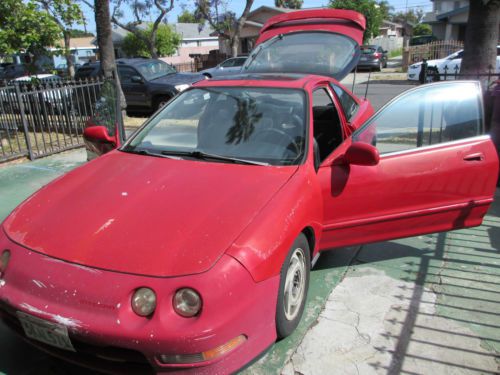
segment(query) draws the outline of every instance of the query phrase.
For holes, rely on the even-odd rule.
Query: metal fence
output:
[[[463,48],[463,41],[447,40],[442,41],[437,41],[422,45],[408,47],[409,55],[409,62],[410,64],[421,61],[425,59],[429,60],[434,59],[441,59]]]
[[[37,158],[83,145],[82,133],[86,122],[93,114],[103,82],[102,78],[93,80],[73,81],[61,81],[18,83],[0,88],[0,162],[2,162],[21,157]]]

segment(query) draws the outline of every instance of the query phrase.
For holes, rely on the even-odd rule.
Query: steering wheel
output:
[[[269,137],[273,137],[279,136],[280,144],[283,144],[283,139],[284,139],[290,142],[286,145],[286,149],[295,153],[298,157],[300,153],[300,148],[296,141],[292,136],[281,130],[274,128],[268,128],[260,131],[255,135],[255,139],[263,138],[268,143],[274,143],[268,141]]]

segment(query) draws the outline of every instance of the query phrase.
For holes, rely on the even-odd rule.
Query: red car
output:
[[[365,22],[359,13],[340,10],[313,10],[288,13],[271,19],[262,30],[257,46],[238,76],[199,82],[174,98],[125,143],[119,128],[111,136],[105,126],[92,126],[85,131],[85,139],[99,153],[111,145],[115,149],[47,185],[20,205],[3,223],[0,238],[0,311],[4,322],[36,346],[59,357],[104,371],[233,373],[296,328],[301,317],[307,292],[310,268],[322,252],[339,247],[480,225],[493,199],[498,169],[497,153],[489,136],[483,135],[483,114],[480,85],[475,82],[447,82],[421,86],[400,95],[375,115],[368,101],[357,98],[337,82],[357,64]]]

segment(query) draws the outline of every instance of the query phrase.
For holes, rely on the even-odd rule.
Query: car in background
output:
[[[178,73],[176,69],[166,62],[157,59],[137,58],[130,58],[128,59],[118,59],[116,62],[121,85],[127,104],[127,111],[136,112],[153,112],[164,105],[178,93],[189,87],[196,82],[207,78],[199,73]],[[75,79],[78,80],[98,77],[101,73],[99,61],[85,64],[76,71]]]
[[[2,78],[6,81],[7,81],[20,77],[24,76],[29,74],[29,70],[26,64],[8,64],[4,69],[2,74]]]
[[[442,59],[428,60],[427,63],[427,81],[434,81],[445,80],[445,73],[446,75],[446,80],[455,80],[455,75],[460,73],[461,62],[464,50],[459,50]],[[413,81],[418,81],[424,79],[421,77],[422,63],[424,62],[418,62],[409,66],[407,74],[407,79]],[[496,67],[495,72],[500,74],[500,45],[498,45],[497,50]]]
[[[297,328],[304,311],[311,270],[321,254],[337,248],[480,225],[495,195],[498,166],[497,152],[489,136],[483,134],[482,86],[476,81],[443,82],[419,86],[398,96],[375,114],[369,100],[356,97],[339,83],[357,64],[366,23],[365,16],[352,10],[312,9],[282,14],[269,19],[260,31],[255,48],[240,74],[200,81],[183,91],[149,119],[127,142],[112,115],[104,122],[114,129],[113,133],[104,124],[85,128],[83,139],[96,145],[95,152],[109,152],[46,185],[15,209],[2,223],[0,233],[0,318],[31,344],[62,359],[112,373],[138,373],[233,374]]]
[[[387,66],[387,59],[388,61],[387,51],[380,46],[376,45],[364,45],[360,47],[361,55],[358,63],[356,68],[365,69],[370,69],[380,71]]]
[[[415,36],[411,38],[410,37],[409,45],[412,46],[427,44],[439,40],[433,35],[421,35],[419,36]]]
[[[224,75],[237,73],[241,71],[241,68],[244,64],[248,56],[241,56],[237,57],[230,58],[222,62],[216,66],[212,68],[206,69],[200,72],[202,74],[210,78]]]

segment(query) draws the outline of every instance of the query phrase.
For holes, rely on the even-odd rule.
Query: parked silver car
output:
[[[212,68],[207,69],[199,72],[210,78],[224,75],[228,74],[232,74],[240,72],[241,68],[245,62],[247,58],[246,56],[242,57],[238,57],[230,58],[224,61],[218,65]]]

